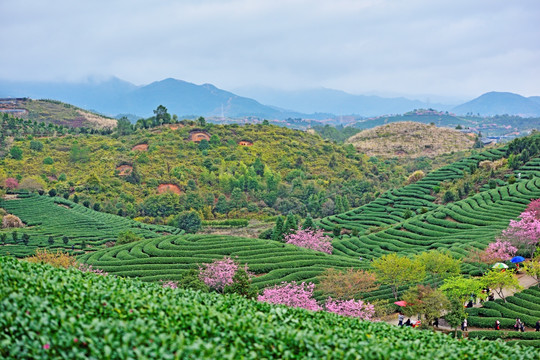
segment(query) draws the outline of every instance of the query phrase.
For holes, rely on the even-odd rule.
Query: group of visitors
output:
[[[399,312],[398,315],[398,326],[409,326],[416,327],[420,325],[420,320],[412,323],[409,317],[404,323],[405,317],[403,313]],[[514,325],[514,330],[517,331],[525,332],[525,327],[524,323],[520,318],[516,318],[516,321]],[[467,332],[468,330],[468,324],[467,319],[464,319],[461,325],[461,330]],[[496,320],[494,326],[494,330],[500,330],[501,324],[499,320]],[[538,320],[535,325],[536,332],[540,332],[540,320]],[[439,328],[439,319],[435,318],[433,322],[433,326]]]

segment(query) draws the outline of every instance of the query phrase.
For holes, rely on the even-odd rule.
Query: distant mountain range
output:
[[[540,116],[540,96],[533,96],[528,98],[514,93],[504,92],[490,92],[484,94],[479,97],[461,105],[454,107],[451,111],[457,114],[463,115],[468,113],[476,115],[477,114],[490,116],[503,114],[516,115],[527,117],[536,117]]]
[[[390,114],[401,114],[414,109],[425,108],[434,108],[440,110],[450,110],[454,105],[450,105],[437,103],[432,104],[422,101],[409,99],[402,97],[387,98],[378,96],[356,95],[350,94],[343,91],[323,88],[317,89],[294,91],[283,91],[266,88],[254,87],[256,88],[249,88],[239,89],[245,96],[249,96],[254,98],[261,102],[306,113],[330,113],[338,115],[358,115],[366,117],[376,116]]]
[[[147,118],[158,105],[165,105],[171,114],[176,114],[180,117],[227,117],[232,118],[255,117],[273,119],[299,118],[320,120],[342,115],[356,115],[366,117],[390,114],[400,114],[419,108],[431,108],[463,114],[471,113],[484,115],[509,114],[532,116],[540,116],[540,96],[527,98],[513,93],[487,93],[469,102],[455,107],[445,104],[431,104],[417,100],[411,100],[403,97],[387,98],[376,96],[354,95],[341,91],[328,89],[288,92],[273,90],[261,90],[249,93],[251,97],[241,96],[218,88],[210,84],[199,85],[170,78],[143,86],[137,86],[117,78],[112,78],[105,81],[91,81],[83,83],[52,83],[0,81],[0,97],[23,97],[53,99],[73,104],[79,107],[111,116],[119,114],[131,114]]]

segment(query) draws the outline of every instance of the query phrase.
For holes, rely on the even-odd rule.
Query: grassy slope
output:
[[[397,122],[362,131],[349,138],[346,142],[352,144],[360,153],[364,153],[370,156],[379,156],[390,157],[398,155],[413,157],[427,156],[428,157],[435,157],[445,153],[449,153],[453,151],[460,151],[472,148],[474,142],[474,138],[455,130],[447,128],[440,128],[433,126],[416,122]]]
[[[57,101],[45,100],[35,100],[29,99],[26,101],[22,102],[20,108],[26,109],[29,113],[25,118],[33,121],[49,123],[73,127],[101,128],[106,127],[111,128],[116,126],[116,120],[92,113],[88,111],[79,108],[73,105]]]
[[[259,358],[396,359],[461,359],[465,358],[484,359],[502,358],[533,359],[539,356],[538,350],[528,347],[510,347],[501,342],[469,341],[457,341],[443,334],[397,327],[381,323],[369,323],[328,313],[281,307],[247,300],[236,296],[224,296],[163,288],[157,284],[146,284],[138,281],[57,269],[44,265],[30,264],[3,257],[0,262],[0,356],[7,358],[31,358],[35,359],[58,358],[158,358],[166,359],[207,358]]]

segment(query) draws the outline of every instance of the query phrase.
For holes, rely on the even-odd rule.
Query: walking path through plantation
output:
[[[536,280],[532,277],[526,274],[522,273],[518,273],[517,276],[520,284],[523,288],[523,290],[531,287],[537,284]],[[438,329],[445,330],[455,330],[449,326],[444,319],[440,319]],[[398,313],[393,314],[391,319],[385,321],[385,322],[398,326]],[[503,293],[505,297],[511,296],[517,292],[512,289],[505,289]],[[487,330],[491,330],[496,331],[491,328],[478,328],[469,326],[467,331]],[[495,291],[493,294],[495,299],[500,299],[499,295]],[[412,323],[413,323],[417,320],[416,315],[410,318]],[[525,329],[525,331],[535,331],[535,329],[530,327]],[[473,307],[480,307],[482,306],[478,301]],[[409,318],[405,317],[405,321]]]

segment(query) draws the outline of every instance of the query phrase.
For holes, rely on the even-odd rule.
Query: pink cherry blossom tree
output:
[[[328,312],[332,312],[343,316],[356,317],[365,320],[373,320],[375,312],[374,305],[368,303],[361,300],[346,300],[342,301],[338,300],[333,300],[330,296],[325,303],[325,307]]]
[[[213,262],[199,267],[200,272],[199,275],[200,280],[202,281],[211,288],[221,293],[226,286],[234,283],[233,277],[240,266],[236,262],[229,257],[225,256],[222,260],[216,260]],[[247,273],[247,264],[245,267]]]
[[[9,189],[17,189],[19,185],[17,179],[13,178],[6,178],[5,181],[5,187]]]
[[[298,230],[294,233],[289,234],[285,238],[286,243],[306,248],[331,254],[333,249],[330,237],[324,235],[322,230],[304,229],[306,230]]]
[[[508,228],[501,233],[504,239],[509,241],[514,245],[530,252],[530,256],[532,257],[537,245],[540,240],[540,215],[538,209],[540,206],[538,203],[539,199],[532,201],[529,206],[520,216],[520,220],[511,220]]]
[[[298,285],[295,281],[288,283],[284,281],[281,285],[277,285],[273,287],[264,289],[263,294],[258,296],[258,301],[273,304],[279,304],[294,307],[302,308],[313,311],[318,311],[322,309],[312,297],[315,286],[312,282],[307,284],[303,282]]]
[[[487,258],[491,260],[491,262],[506,261],[511,259],[516,253],[518,249],[514,246],[508,241],[504,241],[498,238],[495,243],[490,243],[485,251]]]

